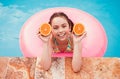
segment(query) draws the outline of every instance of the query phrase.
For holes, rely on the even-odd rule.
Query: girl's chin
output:
[[[67,39],[62,38],[64,39],[58,39],[62,41],[66,40]]]
[[[59,37],[59,40],[63,41],[66,40],[66,37]]]

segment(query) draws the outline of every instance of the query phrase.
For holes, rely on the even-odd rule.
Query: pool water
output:
[[[29,0],[29,3],[26,1],[18,1],[10,0],[9,2],[6,0],[0,0],[0,56],[23,56],[19,46],[19,34],[21,29],[23,25],[27,20],[29,18],[37,12],[48,8],[61,7],[67,7],[76,8],[84,11],[90,14],[96,18],[103,26],[107,36],[108,42],[107,50],[106,51],[104,57],[120,57],[120,35],[119,31],[120,27],[120,21],[119,23],[120,17],[119,15],[120,13],[119,7],[120,3],[119,1],[107,0],[103,1],[99,0],[94,0],[94,2],[93,2],[89,0],[84,0],[86,1],[80,0],[73,1],[71,0],[62,0],[53,2],[52,0],[43,1],[35,0],[37,1]],[[30,3],[33,3],[32,6]]]

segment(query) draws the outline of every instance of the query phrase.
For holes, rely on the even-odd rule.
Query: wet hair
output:
[[[67,21],[69,25],[71,28],[71,33],[73,29],[73,25],[75,25],[73,23],[68,17],[65,13],[61,12],[56,12],[54,13],[53,14],[50,18],[49,23],[51,26],[52,20],[56,17],[64,17]]]

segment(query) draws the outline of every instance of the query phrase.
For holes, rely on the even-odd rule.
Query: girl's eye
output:
[[[55,26],[52,28],[57,30],[58,28],[58,26]]]
[[[67,26],[65,25],[61,26],[64,28]]]
[[[52,29],[59,29],[55,27],[55,28]]]

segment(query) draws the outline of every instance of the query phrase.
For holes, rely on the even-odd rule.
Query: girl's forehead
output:
[[[67,23],[67,22],[66,18],[62,17],[55,17],[52,21],[52,23]]]

